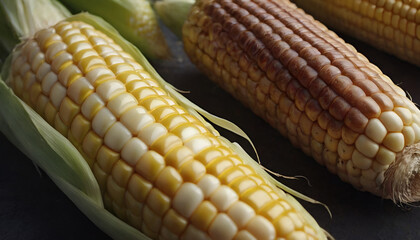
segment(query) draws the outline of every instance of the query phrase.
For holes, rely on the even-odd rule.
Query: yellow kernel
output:
[[[102,145],[102,138],[98,136],[98,135],[91,131],[85,136],[85,137],[83,141],[82,146],[84,152],[88,157],[92,159],[96,159],[96,155]]]
[[[73,136],[77,142],[81,143],[84,138],[90,129],[90,122],[81,115],[79,113],[73,120],[71,124],[71,128],[70,129]]]
[[[132,196],[139,202],[141,203],[145,202],[146,198],[153,186],[152,184],[137,174],[133,174],[129,181],[127,189]]]
[[[156,180],[156,187],[160,189],[162,192],[171,197],[173,196],[181,185],[183,181],[183,180],[181,176],[175,168],[168,166],[163,169],[160,173]]]
[[[175,211],[172,209],[170,209],[165,215],[163,219],[163,225],[167,228],[173,233],[177,235],[181,234],[184,230],[187,225],[187,220],[181,216]]]
[[[148,197],[146,201],[147,205],[153,212],[159,216],[163,216],[163,215],[170,207],[170,198],[164,194],[159,190],[155,188],[153,188],[148,195]]]
[[[110,173],[112,169],[114,164],[119,158],[120,157],[119,154],[113,151],[107,147],[106,146],[102,146],[99,150],[96,159],[98,164],[101,168],[103,170],[107,173]]]
[[[149,151],[143,155],[137,163],[136,167],[135,168],[137,173],[138,173],[147,180],[151,182],[154,182],[159,174],[163,169],[165,166],[165,162],[162,156],[159,154],[153,151]]]
[[[62,102],[59,109],[59,113],[58,113],[61,119],[66,125],[70,125],[72,122],[74,118],[79,112],[80,109],[78,105],[71,100],[70,98],[66,97],[65,97]]]
[[[112,176],[117,184],[122,187],[125,188],[127,184],[129,179],[131,176],[133,172],[133,169],[123,161],[122,160],[118,160],[114,165],[112,169]]]
[[[217,214],[218,212],[217,208],[210,202],[208,201],[203,201],[194,212],[192,216],[191,217],[191,223],[193,224],[203,231],[207,231],[208,228],[210,224]]]

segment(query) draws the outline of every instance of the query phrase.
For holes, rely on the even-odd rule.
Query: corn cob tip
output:
[[[397,203],[407,203],[420,201],[420,142],[407,147],[397,156],[395,163],[390,166],[384,175],[383,189],[384,193],[383,195],[391,199]]]

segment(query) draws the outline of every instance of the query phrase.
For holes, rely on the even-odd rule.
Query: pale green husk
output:
[[[77,12],[84,11],[94,14],[103,18],[117,29],[121,34],[125,38],[138,47],[145,56],[152,59],[159,58],[167,58],[170,56],[170,52],[166,42],[158,24],[157,18],[150,4],[147,0],[59,0],[71,9]]]
[[[5,16],[7,19],[16,35],[20,38],[26,38],[34,35],[38,31],[47,26],[52,25],[70,16],[72,14],[59,3],[54,0],[0,0]]]
[[[192,6],[195,2],[195,0],[166,0],[160,1],[155,2],[154,7],[159,16],[167,27],[173,31],[181,40],[182,37],[182,27],[184,23],[187,19],[188,14]]]

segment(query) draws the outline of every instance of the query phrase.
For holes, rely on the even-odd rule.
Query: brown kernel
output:
[[[350,110],[351,106],[341,97],[336,97],[331,104],[329,108],[329,113],[336,119],[341,121],[342,120],[343,120],[349,110]]]
[[[309,100],[305,106],[305,110],[304,110],[306,114],[312,121],[316,121],[316,120],[321,112],[323,111],[321,107],[318,102],[314,99],[309,99]]]

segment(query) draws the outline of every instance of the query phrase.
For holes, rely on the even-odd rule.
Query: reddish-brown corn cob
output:
[[[266,120],[306,153],[311,156],[345,181],[360,189],[401,202],[419,201],[418,151],[420,136],[420,117],[419,110],[405,95],[404,91],[396,85],[375,66],[342,39],[287,0],[199,0],[193,7],[183,29],[183,39],[186,51],[192,61],[212,79]]]

